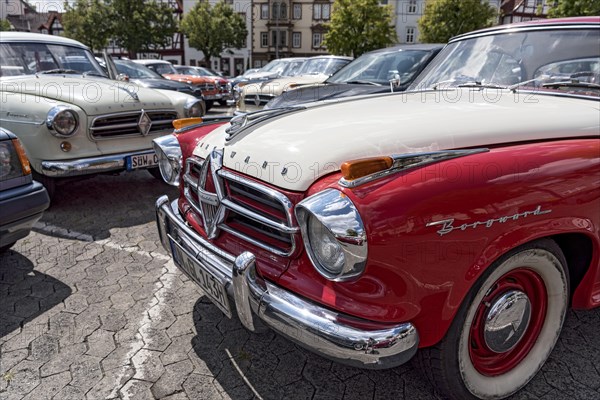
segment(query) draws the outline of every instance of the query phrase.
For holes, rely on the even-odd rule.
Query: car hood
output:
[[[278,95],[299,85],[304,85],[320,83],[327,79],[329,75],[317,74],[313,74],[309,75],[302,75],[291,77],[280,78],[268,81],[248,84],[244,88],[245,94],[267,94]]]
[[[398,154],[407,154],[452,149],[489,146],[495,144],[570,137],[597,136],[600,129],[599,101],[577,99],[525,92],[514,93],[508,90],[487,90],[453,89],[449,90],[390,94],[349,101],[339,101],[329,104],[319,103],[308,108],[273,117],[265,121],[240,129],[231,140],[226,141],[226,130],[231,124],[225,124],[209,134],[194,151],[195,156],[206,158],[212,148],[223,149],[223,166],[289,190],[304,191],[318,178],[337,170],[342,162],[359,158]]]
[[[212,80],[205,77],[187,75],[175,74],[163,74],[163,76],[167,79],[173,80],[176,81],[180,81],[191,82],[192,84],[213,83],[213,81]]]
[[[190,88],[190,86],[184,83],[172,80],[156,78],[149,79],[130,79],[130,81],[138,85],[153,89],[174,90],[185,90]]]
[[[143,109],[173,109],[174,107],[170,99],[160,92],[128,82],[123,82],[100,78],[87,77],[83,78],[79,75],[61,75],[57,74],[47,75],[40,74],[36,76],[22,76],[3,79],[0,84],[2,91],[6,93],[25,94],[42,97],[57,102],[74,104],[82,109],[89,116],[126,111],[133,111]]]
[[[245,76],[244,77],[245,80],[264,79],[270,79],[275,78],[279,75],[275,72],[254,72],[256,73],[252,73]]]
[[[387,85],[378,86],[361,84],[334,84],[324,83],[304,86],[284,93],[280,96],[275,98],[265,106],[265,109],[287,107],[298,104],[330,99],[364,95],[390,92],[390,87]],[[399,90],[406,88],[402,87]]]

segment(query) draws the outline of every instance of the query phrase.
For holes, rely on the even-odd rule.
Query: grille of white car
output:
[[[173,110],[153,110],[151,111],[138,111],[104,115],[94,118],[90,130],[93,139],[105,139],[118,137],[143,136],[154,133],[172,130],[172,121],[178,118],[177,112]],[[143,112],[150,118],[151,122],[148,132],[144,132],[144,124],[140,124]]]
[[[217,231],[222,230],[280,256],[288,256],[295,252],[298,228],[293,225],[292,218],[292,203],[286,196],[257,182],[227,170],[222,169],[217,172],[219,182],[215,182],[209,168],[209,172],[203,176],[202,171],[204,159],[193,157],[186,159],[186,168],[184,176],[184,193],[187,200],[203,222],[206,232],[211,230],[210,223],[215,224]],[[210,193],[215,197],[218,191],[215,185],[220,185],[221,192],[224,197],[218,199],[218,206],[199,201],[198,190]],[[225,213],[220,216],[218,209],[222,205],[225,209]]]

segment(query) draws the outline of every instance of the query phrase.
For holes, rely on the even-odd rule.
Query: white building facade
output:
[[[389,3],[393,5],[395,13],[395,25],[398,38],[398,43],[403,44],[420,43],[419,36],[418,20],[422,17],[425,10],[425,6],[426,0],[398,0]],[[487,0],[491,5],[498,10],[503,2],[502,0]]]

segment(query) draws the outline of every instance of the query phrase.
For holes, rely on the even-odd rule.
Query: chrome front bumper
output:
[[[121,170],[126,168],[126,158],[130,156],[152,153],[152,151],[147,150],[141,151],[108,155],[95,157],[61,161],[42,161],[40,174],[51,177],[70,177]]]
[[[238,316],[243,325],[250,331],[256,331],[259,321],[298,344],[313,352],[338,362],[357,367],[372,369],[392,368],[405,363],[416,353],[419,341],[418,333],[412,324],[406,323],[378,330],[362,330],[342,322],[343,315],[305,299],[268,281],[260,281],[256,280],[255,256],[249,252],[244,252],[236,257],[221,250],[203,238],[190,228],[180,216],[177,207],[177,200],[170,203],[167,196],[162,196],[156,201],[157,223],[161,241],[166,250],[171,251],[169,239],[186,248],[201,265],[225,282],[228,294],[233,297]],[[346,316],[346,320],[354,318]]]

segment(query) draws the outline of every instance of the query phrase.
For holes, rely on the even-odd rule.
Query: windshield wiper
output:
[[[65,73],[72,74],[81,74],[81,72],[76,70],[70,69],[50,69],[52,70],[39,71],[38,74],[61,74]]]
[[[381,86],[381,84],[369,81],[363,80],[355,80],[351,81],[347,81],[343,83],[350,84],[366,84],[376,86]]]
[[[486,88],[503,89],[507,88],[506,86],[494,83],[484,83],[477,81],[473,81],[471,82],[467,82],[456,85],[456,87],[463,88]]]
[[[561,88],[559,87],[573,88],[600,89],[600,84],[579,81],[579,80],[574,79],[570,81],[562,81],[545,83],[541,84],[542,87],[547,88]]]

